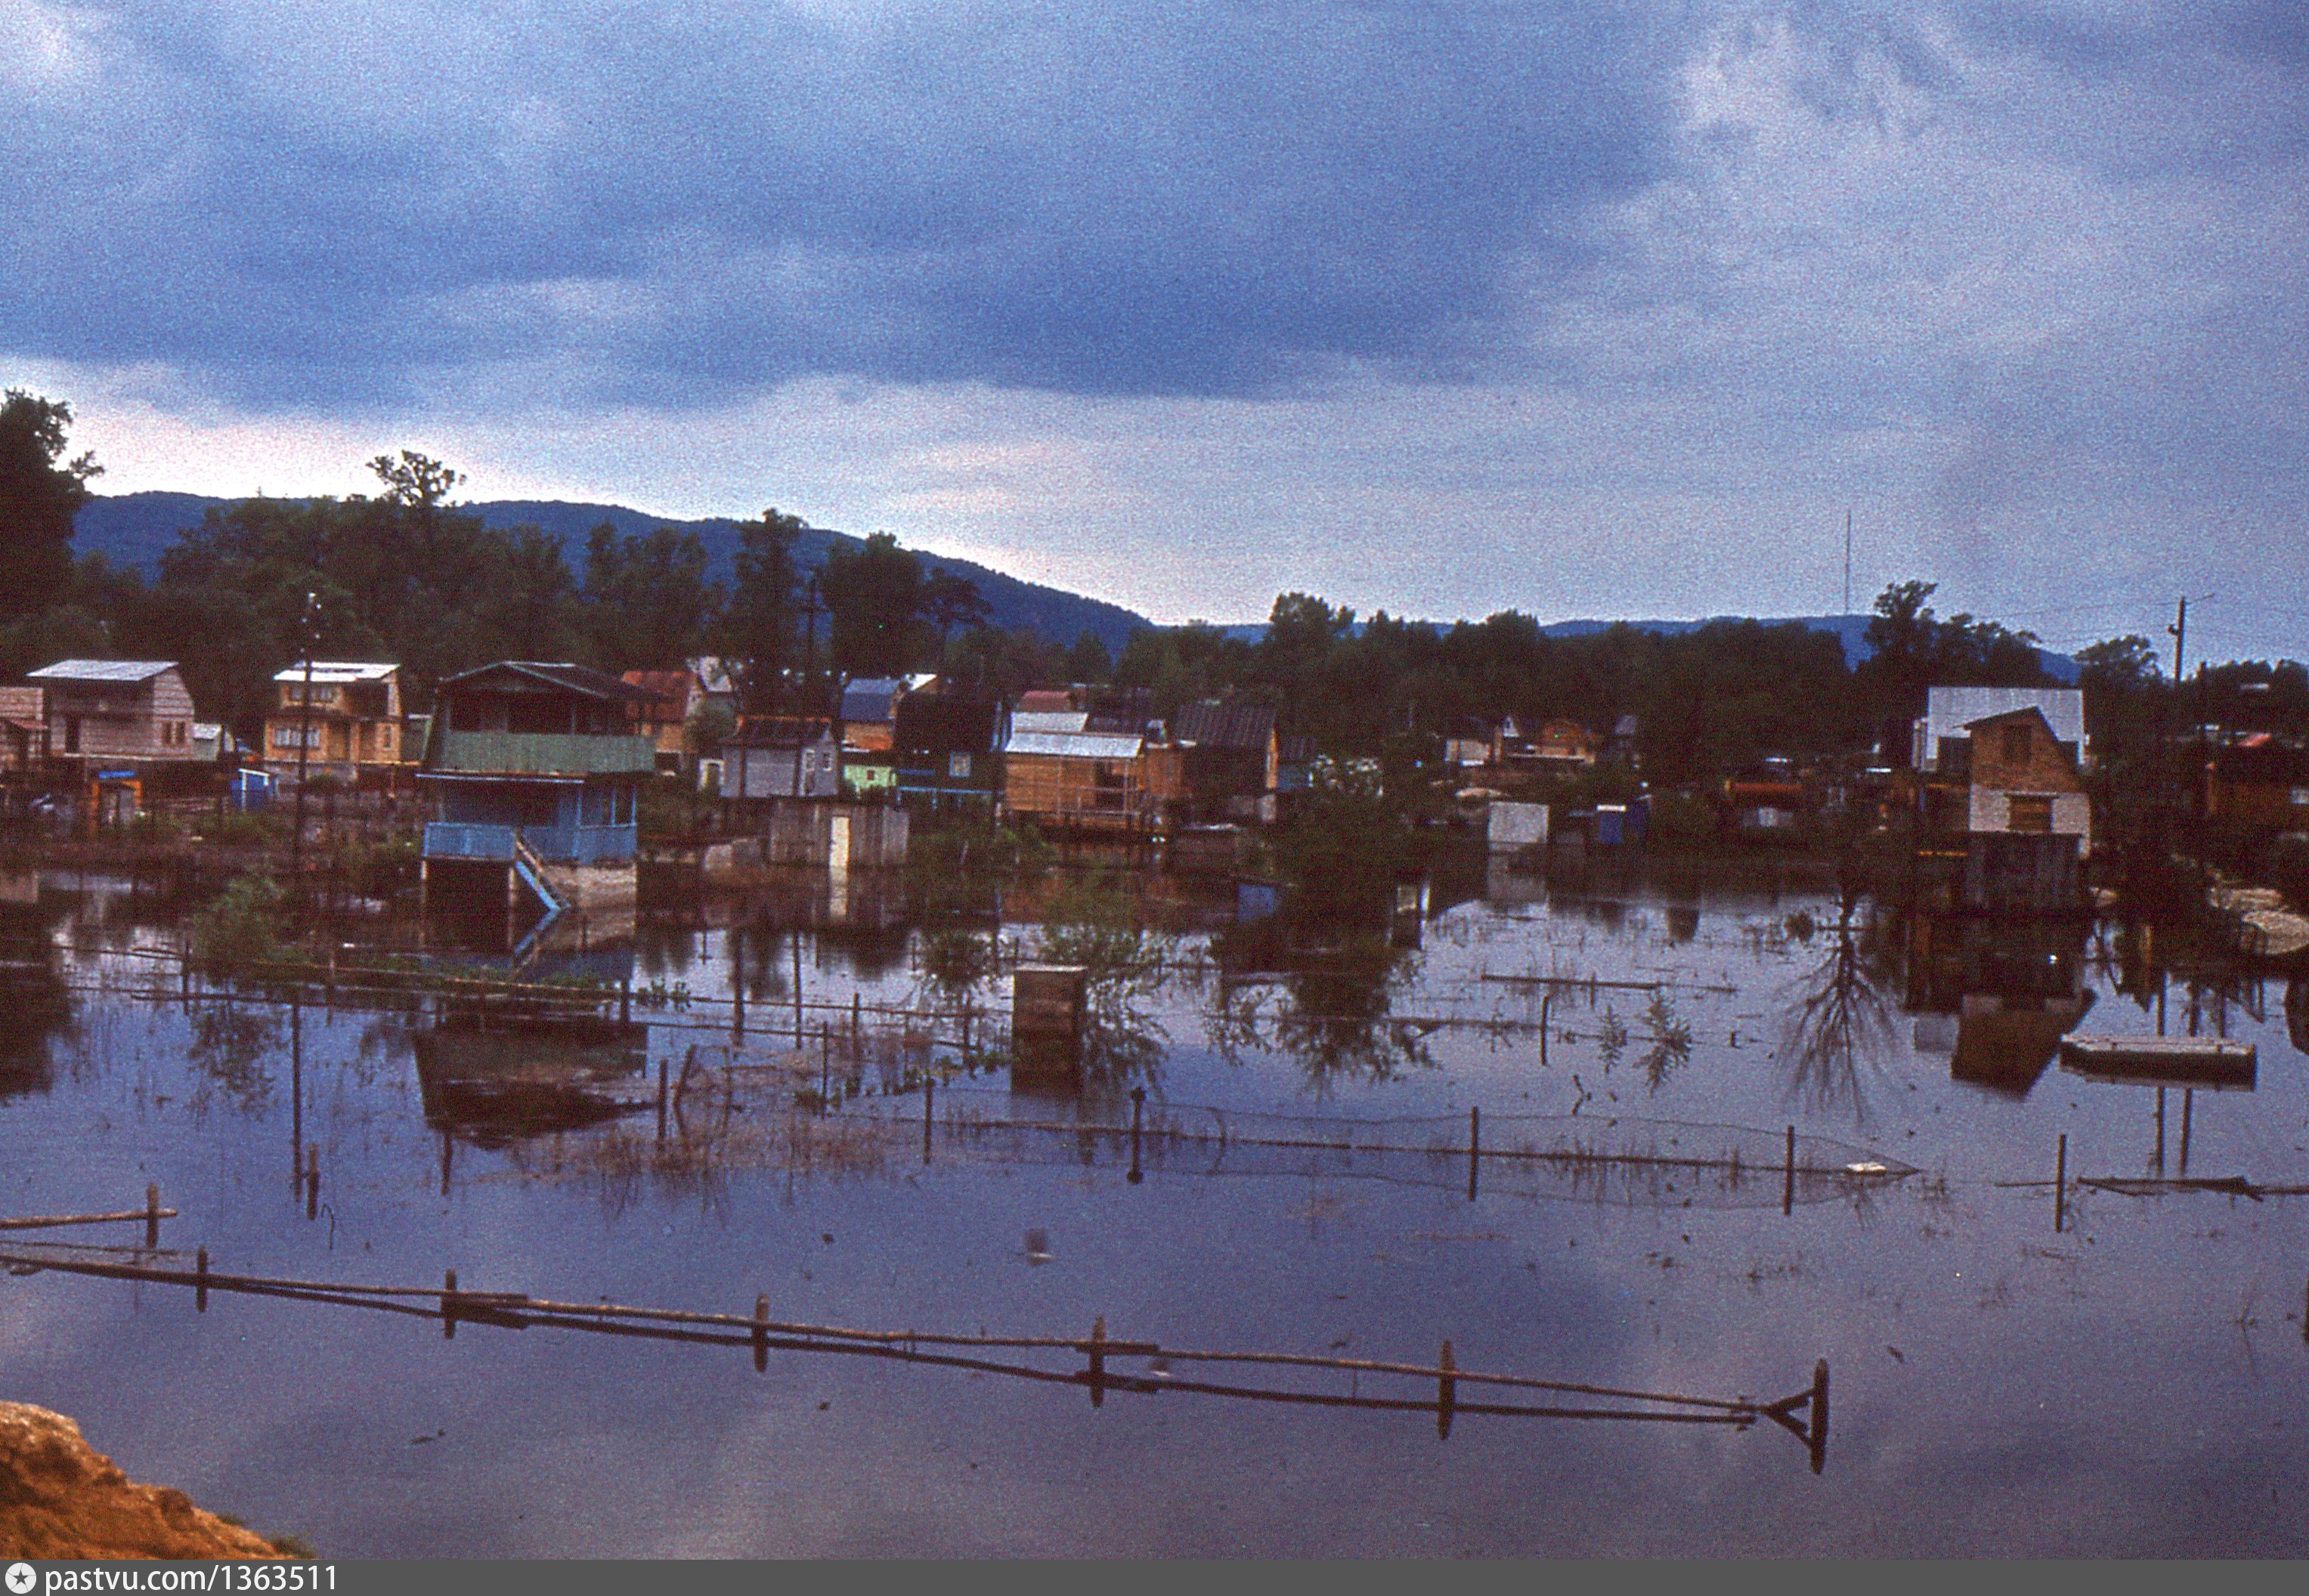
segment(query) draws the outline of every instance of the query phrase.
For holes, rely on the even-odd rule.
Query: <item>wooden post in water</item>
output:
[[[2058,1138],[2056,1155],[2055,1201],[2055,1232],[2060,1234],[2064,1228],[2067,1136],[2063,1132]]]
[[[630,1022],[631,995],[631,977],[621,978],[619,996],[619,1022],[623,1023]]]
[[[453,1340],[455,1333],[455,1318],[454,1311],[454,1299],[457,1292],[457,1275],[454,1269],[445,1270],[445,1282],[441,1298],[441,1307],[445,1340]]]
[[[1468,1156],[1467,1199],[1471,1203],[1477,1200],[1480,1151],[1480,1106],[1470,1106],[1470,1137]]]
[[[1447,1337],[1441,1343],[1438,1368],[1437,1421],[1439,1440],[1447,1440],[1452,1426],[1456,1406],[1456,1363],[1451,1342]]]
[[[1783,1217],[1792,1216],[1795,1173],[1795,1135],[1793,1125],[1788,1125],[1786,1134],[1786,1156],[1783,1207]]]
[[[1551,986],[1544,989],[1539,1019],[1539,1062],[1544,1069],[1548,1065],[1548,1048],[1550,1021],[1550,1013],[1554,988]]]
[[[924,1106],[922,1140],[922,1161],[926,1167],[931,1162],[932,1148],[934,1096],[936,1084],[935,1075],[925,1074],[923,1086]]]
[[[1087,1348],[1088,1373],[1091,1398],[1094,1407],[1103,1406],[1103,1398],[1105,1330],[1103,1315],[1095,1318]]]
[[[742,1042],[745,1027],[745,986],[744,931],[742,925],[731,927],[730,934],[731,945],[732,1024],[732,1040]]]
[[[197,1312],[205,1313],[208,1300],[207,1277],[209,1273],[209,1255],[205,1246],[196,1248],[195,1267],[195,1301]]]
[[[2156,1134],[2152,1159],[2152,1171],[2161,1177],[2165,1161],[2166,1108],[2166,1088],[2160,1084],[2157,1089],[2155,1120]]]
[[[1806,1440],[1812,1471],[1816,1476],[1823,1471],[1829,1432],[1829,1378],[1828,1362],[1822,1359],[1816,1361],[1808,1409],[1808,1430]]]
[[[158,1249],[160,1205],[157,1183],[148,1183],[146,1194],[146,1217],[145,1245],[148,1249]]]
[[[308,1221],[317,1218],[318,1194],[320,1186],[319,1151],[316,1143],[308,1143],[306,1148],[305,1184],[306,1187],[306,1214]]]
[[[2193,1089],[2184,1088],[2178,1167],[2178,1176],[2185,1179],[2188,1174],[2192,1134]]]
[[[670,1056],[661,1057],[658,1071],[658,1086],[656,1108],[656,1140],[662,1143],[666,1140],[669,1100],[669,1079]]]
[[[851,1039],[853,1053],[857,1050],[860,1036],[862,1014],[860,993],[853,988],[851,1021]]]
[[[751,1333],[754,1367],[757,1374],[766,1372],[768,1350],[767,1344],[768,1298],[765,1293],[757,1295],[753,1315],[754,1327]]]
[[[1128,1183],[1135,1185],[1142,1183],[1141,1152],[1143,1108],[1146,1093],[1143,1085],[1132,1088],[1133,1112],[1130,1134],[1130,1165],[1127,1177]]]

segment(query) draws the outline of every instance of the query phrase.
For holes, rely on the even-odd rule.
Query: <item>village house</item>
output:
[[[893,749],[898,792],[902,802],[931,809],[982,808],[992,814],[1002,781],[1002,747],[1010,732],[1010,714],[1001,703],[953,694],[942,688],[910,692],[899,702],[894,721]]]
[[[194,703],[174,661],[66,660],[28,673],[27,682],[44,690],[50,756],[88,763],[159,764],[194,762],[198,756],[193,742]]]
[[[1506,770],[1535,772],[1574,772],[1592,768],[1598,760],[1598,740],[1582,724],[1567,719],[1550,719],[1535,723],[1528,718],[1509,715],[1501,721],[1495,739],[1492,763]]]
[[[1169,744],[1183,752],[1183,781],[1191,819],[1244,821],[1274,818],[1273,795],[1279,786],[1279,746],[1274,711],[1270,707],[1232,701],[1206,700],[1181,706],[1169,726]]]
[[[694,752],[689,742],[690,729],[710,701],[703,682],[695,669],[686,667],[672,670],[630,670],[622,674],[624,682],[653,694],[649,700],[636,703],[631,711],[636,730],[652,741],[658,772],[676,775],[685,769]]]
[[[723,768],[722,795],[726,799],[752,802],[783,798],[835,798],[843,796],[843,750],[831,722],[820,718],[753,717],[722,744]]]
[[[1444,738],[1444,762],[1461,770],[1483,766],[1492,763],[1499,729],[1497,723],[1471,717],[1461,719],[1456,729]]]
[[[422,867],[428,908],[451,901],[506,913],[512,925],[527,894],[541,915],[539,930],[573,910],[579,923],[628,923],[635,905],[638,803],[642,787],[655,772],[655,750],[633,727],[632,707],[651,701],[650,693],[584,666],[507,660],[443,680],[419,776],[437,810],[424,830]]]
[[[0,686],[0,773],[22,774],[33,770],[47,755],[45,693],[41,686],[28,685]]]
[[[275,776],[296,772],[301,740],[307,780],[331,779],[350,785],[364,780],[389,779],[414,763],[422,751],[406,746],[396,663],[315,660],[308,669],[302,662],[274,673],[275,702],[268,708],[264,734],[264,764]]]
[[[2267,732],[2252,732],[2210,752],[2206,763],[2205,813],[2209,818],[2258,831],[2309,830],[2309,751],[2289,745]]]
[[[2031,705],[1985,716],[1959,728],[1960,734],[1935,738],[1933,769],[1923,793],[1924,840],[1946,839],[1948,852],[1960,847],[1964,855],[1962,902],[1967,908],[2029,912],[2064,910],[2081,901],[2081,862],[2091,850],[2091,805],[2071,750],[2082,742],[2062,738],[2040,708]]]
[[[1086,712],[1026,712],[1013,717],[1011,732],[1004,749],[1005,783],[1002,810],[1006,817],[1022,818],[1077,829],[1131,831],[1147,824],[1150,808],[1142,763],[1146,738],[1129,732],[1086,730]]]

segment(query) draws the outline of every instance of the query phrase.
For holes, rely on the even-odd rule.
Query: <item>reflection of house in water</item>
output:
[[[523,1138],[586,1128],[654,1105],[646,1083],[646,1025],[591,1016],[491,1021],[474,1012],[451,1015],[416,1034],[414,1047],[423,1110],[428,1127],[486,1148],[503,1147]]]
[[[65,911],[61,902],[43,911],[36,871],[0,871],[0,1101],[20,1094],[48,1091],[53,1077],[51,1047],[54,1036],[70,1023],[73,1011],[58,952],[54,945],[55,925]]]
[[[2088,1009],[2093,998],[2083,984],[2085,925],[2078,921],[2037,919],[1997,920],[1974,917],[1920,916],[1909,927],[1907,1007],[1921,1016],[1916,1026],[1919,1047],[1930,1049],[1933,1040],[1952,1041],[1951,1078],[2015,1096],[2025,1096],[2057,1057],[2062,1038]],[[1953,1037],[1930,1021],[1934,1015],[1954,1019]]]

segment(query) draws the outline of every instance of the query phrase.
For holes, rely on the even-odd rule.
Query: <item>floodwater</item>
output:
[[[481,1032],[433,1010],[186,992],[171,915],[100,878],[19,876],[0,908],[0,1216],[129,1210],[159,1184],[165,1266],[353,1283],[498,1291],[744,1315],[869,1329],[1119,1340],[1433,1365],[1448,1338],[1457,1367],[1714,1398],[1790,1396],[1830,1366],[1833,1419],[1820,1471],[1786,1428],[1482,1415],[1282,1402],[1159,1389],[1160,1373],[1117,1358],[1118,1388],[773,1345],[758,1374],[747,1349],[411,1316],[178,1287],[17,1268],[0,1279],[0,1394],[65,1411],[130,1473],[334,1556],[975,1554],[2295,1554],[2309,1551],[2309,1197],[2169,1182],[2309,1182],[2309,992],[2266,979],[2162,971],[2119,927],[1989,933],[1908,923],[1821,880],[1698,882],[1639,875],[1553,884],[1496,875],[1431,898],[1411,946],[1354,952],[1285,976],[1213,898],[1093,1004],[1103,1017],[1085,1089],[1016,1091],[1000,1061],[1007,973],[977,979],[971,1063],[946,1022],[929,1050],[877,1025],[875,1008],[953,1005],[951,948],[869,893],[724,929],[650,919],[631,948],[592,948],[576,964],[636,985],[636,1028]],[[2226,1034],[2259,1048],[2250,1091],[2093,1081],[2065,1070],[2044,1039],[2071,1021],[2084,1031]],[[1337,1371],[1235,1370],[1221,1377],[1277,1391],[1435,1401],[1436,1383]],[[142,1225],[0,1234],[13,1257],[75,1238],[134,1248]],[[691,1076],[661,1134],[654,1104],[660,1065]],[[1039,927],[1016,906],[999,937],[1032,953]],[[1467,1160],[1469,1109],[1489,1152],[1590,1154]],[[745,971],[745,1028],[731,1046],[731,971]],[[926,1152],[919,1073],[940,1071]],[[1131,1087],[1146,1134],[1132,1178]],[[837,1050],[856,995],[861,1042]],[[1672,1151],[1694,1165],[1612,1161]],[[1791,1126],[1804,1176],[1783,1175]]]

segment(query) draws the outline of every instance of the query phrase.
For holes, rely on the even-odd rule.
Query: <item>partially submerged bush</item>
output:
[[[216,968],[238,968],[281,962],[290,953],[287,909],[282,890],[267,873],[252,870],[238,876],[217,899],[192,917],[187,928],[188,953],[195,962]]]

